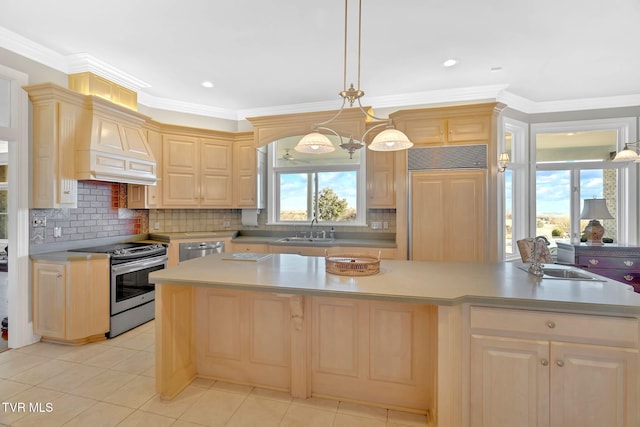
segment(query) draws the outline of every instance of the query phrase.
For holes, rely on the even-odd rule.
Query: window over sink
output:
[[[365,225],[366,221],[365,203],[366,181],[366,149],[357,150],[351,159],[346,151],[338,147],[340,143],[338,137],[329,137],[337,149],[331,153],[317,154],[310,154],[298,152],[294,149],[301,136],[284,138],[268,145],[268,168],[269,220],[270,224],[310,224],[313,219],[318,219],[318,224],[331,225]]]

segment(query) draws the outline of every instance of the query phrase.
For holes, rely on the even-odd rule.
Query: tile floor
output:
[[[78,426],[133,426],[156,427],[220,426],[345,427],[373,427],[428,426],[425,416],[343,402],[315,398],[305,399],[293,399],[285,393],[198,378],[172,401],[163,401],[155,394],[154,323],[150,322],[127,333],[107,341],[75,347],[46,343],[37,343],[27,347],[0,353],[0,425],[21,427]]]

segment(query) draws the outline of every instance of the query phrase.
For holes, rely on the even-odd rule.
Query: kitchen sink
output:
[[[551,264],[543,264],[542,270],[544,274],[541,279],[585,281],[605,281],[605,280],[594,276],[580,269],[574,267]],[[528,272],[529,265],[525,264],[517,267],[520,269]]]
[[[330,243],[335,241],[335,238],[331,238],[315,237],[312,238],[308,237],[288,237],[277,240],[276,242],[285,243]]]

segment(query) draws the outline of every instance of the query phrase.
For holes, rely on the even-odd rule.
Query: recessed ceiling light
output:
[[[489,70],[492,72],[498,72],[502,71],[502,67],[498,66],[497,67],[493,67]]]
[[[200,84],[204,87],[207,88],[213,88],[214,86],[214,84],[210,81],[204,81]]]
[[[447,59],[447,60],[443,62],[443,66],[446,67],[451,67],[457,64],[457,60],[453,59]]]

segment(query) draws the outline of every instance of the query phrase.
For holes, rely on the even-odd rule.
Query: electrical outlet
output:
[[[154,222],[153,229],[156,230],[160,230],[160,223],[158,222]]]
[[[230,220],[223,220],[222,223],[223,228],[230,228]]]
[[[372,221],[371,224],[370,228],[373,229],[377,230],[382,228],[382,223],[379,221]]]
[[[34,217],[32,220],[32,226],[35,228],[42,227],[46,227],[46,217]]]
[[[58,238],[62,236],[62,232],[61,227],[56,227],[58,226],[54,227],[54,231],[53,236],[54,238]]]
[[[388,221],[384,221],[382,227],[382,228],[386,230],[389,229],[389,225]]]

